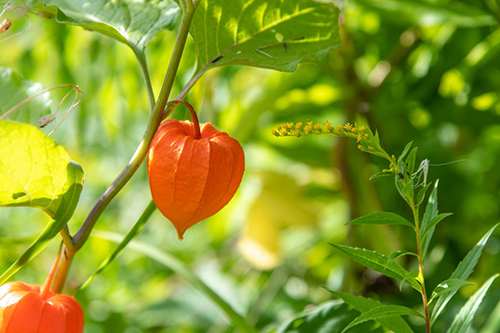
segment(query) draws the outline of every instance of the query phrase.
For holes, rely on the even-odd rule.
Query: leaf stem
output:
[[[63,244],[63,242],[61,242],[58,251],[58,253],[51,269],[43,286],[40,292],[40,296],[44,299],[46,298],[48,292],[51,288],[51,287],[56,270],[57,270],[60,258],[61,251]]]
[[[121,173],[104,193],[90,212],[82,226],[72,239],[76,250],[81,248],[88,238],[99,217],[107,206],[116,195],[120,191],[133,175],[145,159],[152,139],[157,130],[162,119],[164,110],[174,82],[182,55],[189,31],[190,26],[194,13],[194,6],[189,6],[183,14],[180,28],[165,79],[156,104],[152,111],[144,136],[131,160]]]
[[[154,108],[155,103],[155,97],[147,65],[146,59],[144,54],[139,51],[135,45],[131,44],[132,49],[140,65],[140,67],[142,72],[146,87],[150,108],[150,112],[152,112]]]

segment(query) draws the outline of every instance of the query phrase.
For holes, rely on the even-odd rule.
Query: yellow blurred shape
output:
[[[265,172],[260,175],[262,183],[262,188],[260,193],[249,209],[245,230],[239,242],[239,250],[248,261],[257,268],[265,270],[274,268],[279,264],[283,256],[281,244],[281,232],[285,227],[294,226],[314,225],[318,219],[318,208],[311,199],[304,196],[302,188],[289,176],[270,172]]]
[[[339,99],[340,95],[340,91],[336,88],[326,84],[316,84],[310,88],[307,92],[307,96],[309,100],[319,106],[325,106]]]
[[[443,74],[440,84],[439,89],[439,94],[443,97],[456,97],[459,93],[463,91],[465,87],[465,81],[463,76],[461,72],[456,69],[452,69]]]
[[[408,116],[411,123],[414,127],[418,129],[422,129],[428,126],[432,118],[430,113],[425,109],[420,107],[416,107],[409,112],[409,116]]]
[[[497,101],[497,95],[493,92],[489,92],[476,97],[471,100],[471,104],[474,109],[481,111],[486,111],[490,109]]]

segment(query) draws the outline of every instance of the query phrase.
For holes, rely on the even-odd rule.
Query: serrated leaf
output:
[[[174,0],[153,1],[117,0],[113,1],[103,0],[40,0],[39,3],[45,6],[39,5],[35,8],[55,15],[57,22],[80,26],[86,29],[95,31],[120,41],[143,53],[148,42],[160,31],[166,29],[173,30],[180,14],[180,9]]]
[[[21,206],[38,208],[46,212],[52,218],[44,230],[16,262],[0,276],[0,284],[2,283],[39,253],[57,234],[66,224],[71,217],[77,205],[83,184],[83,171],[77,163],[72,161],[63,147],[58,145],[50,138],[31,125],[6,121],[0,121],[0,182],[2,186],[0,190],[0,206],[9,207],[17,207]]]
[[[338,18],[339,10],[329,1],[299,0],[295,1],[275,0],[230,0],[203,0],[199,5],[194,16],[190,31],[195,43],[198,58],[205,71],[211,68],[224,65],[245,65],[273,69],[283,71],[294,71],[299,63],[305,60],[320,63],[331,49],[341,45],[338,30]]]
[[[470,298],[461,309],[459,313],[456,316],[452,324],[447,333],[466,333],[470,326],[480,304],[486,293],[493,282],[498,276],[498,273],[486,281],[476,293],[470,297]]]
[[[389,261],[386,256],[370,250],[360,248],[356,248],[340,245],[330,243],[330,244],[350,257],[357,262],[365,266],[388,276],[402,281],[407,279],[408,272],[400,265],[393,261]],[[415,279],[408,279],[408,284],[420,293],[420,285]]]
[[[401,225],[409,227],[414,229],[414,225],[410,222],[404,218],[397,214],[390,212],[377,212],[373,213],[357,218],[352,221],[347,223],[346,225],[362,224],[381,225],[383,224],[388,225]]]
[[[355,309],[362,313],[364,313],[374,308],[382,306],[380,302],[370,299],[356,296],[340,292],[328,290],[332,294],[340,298],[345,302],[350,305]],[[399,315],[394,317],[386,318],[380,318],[376,320],[379,323],[391,331],[401,333],[413,333],[412,329],[408,325]]]
[[[108,256],[100,265],[96,270],[81,286],[78,291],[79,292],[87,287],[100,273],[106,269],[121,252],[142,230],[154,211],[156,210],[156,206],[152,200],[134,225],[123,239],[118,245],[111,255]]]
[[[458,26],[467,27],[487,26],[495,24],[495,20],[493,17],[476,6],[472,6],[459,2],[444,3],[420,0],[386,0],[382,1],[374,0],[354,0],[358,3],[386,14],[389,19],[406,24],[415,24],[423,26],[433,26],[451,23]]]
[[[385,318],[406,315],[418,316],[416,317],[424,318],[424,316],[416,311],[406,307],[397,305],[383,305],[378,307],[371,309],[363,313],[348,325],[341,333],[345,332],[352,327],[367,321],[374,320],[384,319]]]
[[[351,308],[344,302],[337,300],[335,301],[328,301],[323,303],[312,309],[296,315],[291,319],[286,321],[278,327],[274,333],[305,333],[318,332],[339,333],[353,320],[359,316],[359,312]],[[378,332],[382,333],[382,328],[380,328],[373,330],[367,325],[356,326],[357,330],[352,330],[351,332],[365,333],[368,332]]]
[[[457,290],[464,286],[468,285],[472,285],[473,284],[465,280],[455,279],[447,279],[436,286],[436,287],[432,293],[432,296],[429,302],[430,303],[436,298],[441,296],[446,293],[448,293],[454,290]]]
[[[439,180],[436,180],[433,191],[432,191],[428,201],[422,221],[421,230],[427,230],[426,235],[426,239],[422,243],[422,256],[425,261],[426,254],[431,240],[435,229],[435,227],[429,227],[431,222],[438,214],[438,206],[437,191],[439,183]]]
[[[18,73],[9,68],[0,68],[0,116],[11,109],[13,107],[21,103],[30,97],[45,90],[41,84],[26,80]],[[28,123],[36,123],[39,118],[50,113],[50,97],[48,93],[40,96],[27,103],[8,116],[7,119]]]
[[[449,216],[453,215],[453,213],[443,213],[436,216],[427,224],[426,224],[425,228],[421,228],[421,238],[424,242],[429,231],[433,228],[440,222],[445,218]]]
[[[413,141],[412,141],[408,143],[405,147],[403,151],[399,157],[398,156],[397,162],[400,163],[402,161],[409,151],[413,143]]]
[[[477,263],[488,240],[493,232],[500,224],[500,222],[490,229],[481,239],[476,245],[459,264],[456,269],[450,277],[450,279],[466,280],[472,273]],[[431,322],[434,323],[449,301],[455,294],[457,290],[453,290],[448,293],[446,293],[439,297],[433,309],[431,317]]]

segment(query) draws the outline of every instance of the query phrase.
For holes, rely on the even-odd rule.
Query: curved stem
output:
[[[169,101],[168,104],[173,103],[181,103],[185,105],[189,110],[190,111],[194,126],[195,130],[195,139],[198,140],[201,138],[200,127],[198,118],[196,113],[194,109],[191,104],[184,100],[180,99],[174,99],[176,100]]]
[[[130,162],[111,185],[104,193],[90,212],[81,228],[74,236],[73,241],[76,250],[80,249],[88,238],[99,217],[107,206],[116,195],[124,186],[134,174],[146,157],[149,147],[154,135],[157,130],[162,118],[165,107],[175,79],[189,31],[190,26],[194,12],[194,8],[187,8],[182,18],[181,25],[174,48],[172,56],[163,85],[156,104],[150,116],[148,124],[143,138]]]
[[[52,267],[46,280],[41,290],[40,295],[43,299],[45,299],[49,290],[51,289],[52,282],[58,266],[60,258],[61,251],[63,244],[61,241],[58,253]]]
[[[149,73],[147,66],[147,63],[144,54],[141,53],[135,46],[136,45],[132,45],[132,49],[140,65],[141,70],[144,78],[145,83],[148,96],[148,99],[150,107],[150,112],[152,112],[155,104],[155,97]]]

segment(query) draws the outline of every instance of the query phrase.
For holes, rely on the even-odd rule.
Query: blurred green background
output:
[[[211,122],[240,141],[244,148],[247,163],[243,182],[233,201],[219,213],[187,231],[184,242],[178,241],[173,226],[157,211],[136,241],[147,243],[186,262],[195,273],[262,331],[270,330],[306,308],[333,298],[324,288],[355,293],[390,303],[419,306],[420,298],[410,290],[399,291],[398,283],[352,262],[327,244],[331,242],[369,248],[387,254],[400,249],[415,250],[413,235],[399,228],[344,226],[350,219],[375,211],[393,211],[410,219],[411,213],[396,192],[392,178],[369,179],[370,175],[387,167],[386,161],[358,152],[355,142],[328,136],[278,139],[269,133],[278,123],[309,120],[339,124],[364,119],[380,134],[382,145],[390,153],[399,154],[410,140],[419,148],[418,160],[429,159],[431,164],[447,164],[429,168],[429,181],[439,180],[439,211],[455,213],[437,228],[426,265],[430,289],[449,277],[460,260],[500,218],[500,7],[497,0],[379,1],[361,0],[342,3],[341,32],[342,46],[330,52],[322,66],[302,64],[294,74],[244,67],[225,67],[208,72],[188,96],[204,122]],[[26,79],[51,87],[67,83],[77,84],[86,96],[52,136],[85,170],[85,185],[76,213],[69,225],[72,232],[77,230],[96,201],[130,159],[143,134],[148,117],[147,97],[137,62],[129,48],[101,35],[43,18],[11,11],[4,15],[14,21],[11,32],[0,37],[0,66],[14,69]],[[86,316],[86,332],[231,332],[231,325],[208,299],[158,261],[132,249],[127,249],[78,297]],[[4,270],[18,257],[49,220],[44,213],[29,208],[2,209],[0,216],[0,268]],[[144,164],[100,218],[96,230],[125,234],[151,200]],[[75,258],[66,288],[69,293],[86,280],[117,245],[93,236]],[[164,30],[148,45],[147,58],[156,94],[160,89],[175,39],[175,33]],[[490,333],[500,332],[500,284],[496,282],[486,297],[474,322],[475,332]],[[42,284],[60,245],[55,240],[47,249],[16,275],[14,279]],[[489,242],[471,280],[479,286],[500,267],[500,242],[498,230]],[[464,287],[434,328],[442,333],[466,299],[477,287]],[[173,93],[179,92],[192,74],[195,56],[194,47],[189,41]],[[55,107],[67,91],[56,91],[52,96]],[[412,257],[399,261],[407,267],[417,267]],[[172,116],[183,119],[189,116],[181,107]],[[65,116],[61,111],[55,123]]]

